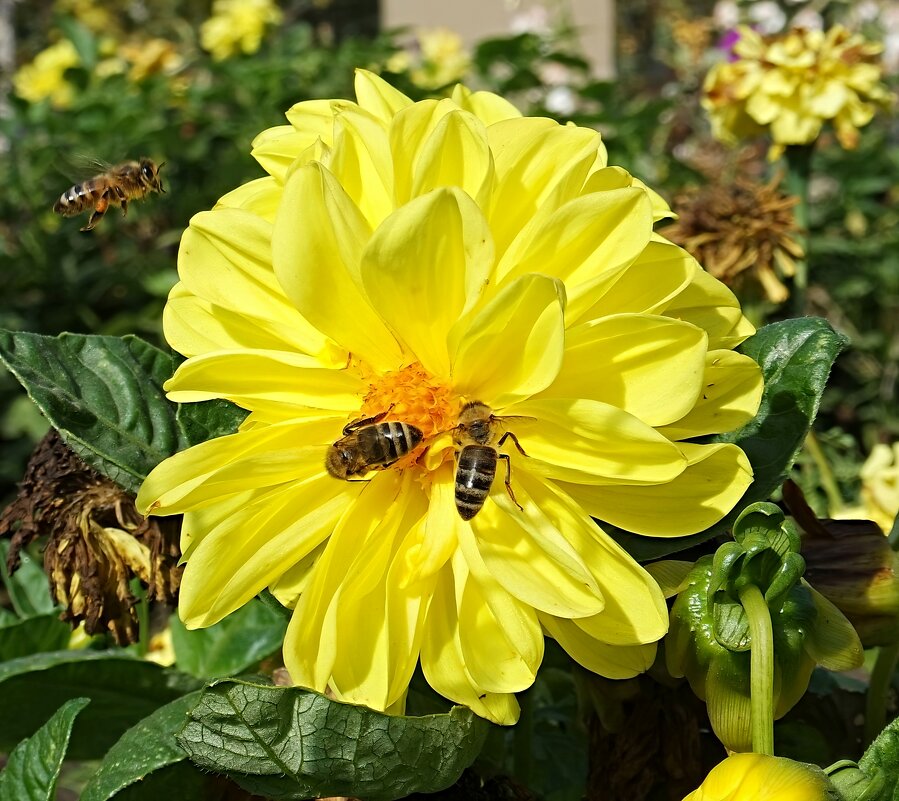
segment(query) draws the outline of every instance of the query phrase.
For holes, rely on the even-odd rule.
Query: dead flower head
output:
[[[32,454],[16,499],[0,517],[0,536],[12,536],[7,565],[11,573],[18,567],[20,551],[40,535],[48,538],[44,551],[44,565],[55,601],[66,608],[61,617],[74,625],[83,621],[89,635],[109,631],[120,646],[137,640],[138,628],[130,582],[136,577],[146,586],[148,599],[173,603],[180,580],[178,540],[180,526],[178,519],[145,518],[136,511],[132,496],[88,466],[65,445],[58,433],[52,429]]]
[[[759,288],[764,297],[774,303],[783,303],[790,294],[782,279],[792,277],[795,272],[795,260],[803,256],[803,250],[795,237],[800,231],[793,211],[799,198],[782,194],[778,188],[780,176],[764,184],[740,176],[731,184],[714,183],[689,189],[676,198],[673,207],[678,215],[678,221],[659,232],[684,247],[706,267],[707,271],[737,292]]]

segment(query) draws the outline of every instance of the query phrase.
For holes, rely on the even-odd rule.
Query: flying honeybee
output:
[[[511,438],[520,453],[527,456],[514,433],[507,431],[499,437],[499,426],[504,418],[494,415],[489,406],[479,401],[473,401],[466,404],[460,412],[454,436],[454,443],[459,447],[455,477],[455,505],[462,520],[471,520],[483,507],[494,480],[499,458],[506,461],[505,487],[510,497],[520,508],[511,486],[511,456],[498,451],[507,438]]]
[[[54,205],[53,211],[64,216],[73,216],[91,208],[92,213],[86,226],[82,227],[81,231],[91,230],[98,224],[110,206],[121,206],[124,216],[129,201],[141,199],[151,192],[165,192],[159,173],[164,162],[158,165],[149,158],[142,158],[138,161],[130,161],[111,166],[105,171],[81,183],[74,185],[61,195]]]
[[[411,452],[423,440],[423,432],[418,428],[401,421],[383,421],[388,411],[375,416],[354,421],[343,429],[343,437],[330,446],[327,452],[325,463],[328,473],[335,478],[347,480],[375,469],[384,469]]]

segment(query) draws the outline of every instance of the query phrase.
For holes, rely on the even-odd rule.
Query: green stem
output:
[[[785,158],[788,167],[784,182],[787,193],[798,198],[794,213],[800,232],[796,239],[803,249],[804,256],[796,260],[796,273],[793,280],[792,299],[793,309],[795,316],[804,316],[808,281],[808,250],[809,246],[808,225],[808,190],[811,173],[811,163],[814,144],[797,146],[788,146],[785,151]]]
[[[899,642],[880,647],[871,674],[866,700],[866,708],[864,734],[864,746],[870,745],[886,725],[886,702],[893,674],[899,658]]]
[[[132,592],[137,599],[136,608],[138,623],[138,640],[135,644],[137,654],[141,657],[145,657],[149,650],[150,626],[149,601],[145,590],[139,579],[132,579],[131,584],[131,588]]]
[[[845,504],[837,483],[828,461],[813,431],[810,430],[804,443],[807,451],[814,461],[819,473],[821,484],[827,496],[830,516],[838,514]]]
[[[774,661],[773,632],[770,612],[760,589],[752,584],[748,584],[739,590],[739,599],[746,613],[749,622],[751,638],[751,731],[753,752],[760,754],[774,755],[773,727],[774,721],[773,699],[774,681]]]

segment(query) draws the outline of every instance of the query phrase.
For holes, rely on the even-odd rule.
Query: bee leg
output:
[[[123,217],[127,215],[127,211],[128,201],[127,197],[121,187],[116,186],[115,191],[119,201],[122,209]]]
[[[345,436],[364,426],[378,422],[388,415],[392,409],[394,404],[391,404],[388,410],[372,417],[364,418],[349,423],[344,427],[343,432]]]
[[[507,438],[511,438],[519,452],[524,456],[528,456],[528,455],[521,446],[515,434],[511,431],[507,431],[503,435],[498,442],[498,447],[502,445]]]
[[[105,215],[109,205],[109,200],[105,191],[96,203],[93,211],[89,219],[88,224],[80,229],[82,231],[88,231],[93,229]]]
[[[505,460],[506,464],[506,475],[504,481],[505,487],[510,497],[519,509],[523,511],[523,507],[520,505],[515,497],[511,484],[511,457],[507,454],[500,453],[497,458]]]

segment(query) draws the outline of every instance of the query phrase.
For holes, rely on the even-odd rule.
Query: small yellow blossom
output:
[[[282,12],[273,0],[215,0],[212,16],[201,25],[201,46],[212,54],[217,62],[231,57],[239,50],[246,54],[253,54],[259,49],[266,26],[279,24],[282,18]]]
[[[861,497],[864,517],[874,521],[885,533],[889,533],[899,512],[899,441],[890,446],[880,443],[875,445],[860,472],[862,482]]]
[[[799,762],[784,758],[752,753],[739,753],[730,756],[713,768],[700,787],[685,797],[682,801],[829,801],[838,797],[823,771],[817,766]]]
[[[422,29],[418,34],[418,45],[420,49],[421,63],[417,69],[412,70],[410,76],[413,82],[422,88],[434,89],[449,85],[464,78],[471,65],[471,54],[465,49],[461,37],[454,31],[446,28]]]
[[[739,27],[740,38],[732,49],[737,60],[716,65],[707,75],[704,85],[703,107],[710,113],[714,136],[729,143],[767,131],[774,142],[772,156],[778,155],[785,146],[808,144],[816,140],[825,121],[833,122],[838,140],[844,148],[851,149],[857,145],[859,129],[870,122],[879,106],[888,106],[894,98],[881,81],[882,71],[876,58],[883,48],[838,25],[827,31],[794,29],[782,34],[765,37],[748,27]]]
[[[171,74],[177,71],[183,64],[183,60],[176,48],[175,44],[168,40],[161,38],[152,38],[147,40],[132,42],[122,45],[118,52],[121,58],[130,64],[129,78],[134,81],[139,81],[155,73],[164,73]]]
[[[181,541],[187,559],[178,610],[188,628],[211,626],[267,588],[294,611],[283,648],[285,664],[294,683],[378,709],[400,710],[417,663],[436,691],[497,723],[512,724],[519,715],[514,694],[532,685],[550,635],[580,664],[608,678],[630,678],[651,666],[668,611],[658,585],[591,517],[651,536],[677,536],[702,530],[730,512],[752,480],[752,466],[735,444],[698,442],[697,437],[736,429],[755,416],[763,388],[759,366],[732,349],[753,332],[733,295],[683,250],[653,232],[653,223],[671,213],[658,195],[621,168],[610,166],[597,131],[523,116],[502,97],[457,86],[450,97],[414,102],[369,72],[357,72],[357,99],[298,102],[286,115],[290,124],[266,130],[255,139],[253,154],[269,175],[228,192],[212,210],[195,215],[180,244],[179,277],[163,314],[166,338],[187,359],[165,387],[177,403],[224,397],[251,412],[236,434],[201,443],[160,463],[145,480],[137,500],[144,513],[185,515]],[[488,404],[527,454],[509,446],[478,516],[462,518],[455,504],[456,449],[452,434],[462,408],[472,400]],[[419,429],[424,439],[404,458],[358,481],[342,481],[325,470],[325,456],[349,422],[385,414]]]
[[[65,108],[71,105],[75,89],[65,78],[65,71],[80,64],[80,58],[72,42],[65,38],[38,53],[32,62],[21,67],[13,76],[13,83],[16,94],[30,103],[37,103],[48,98],[55,108]]]

